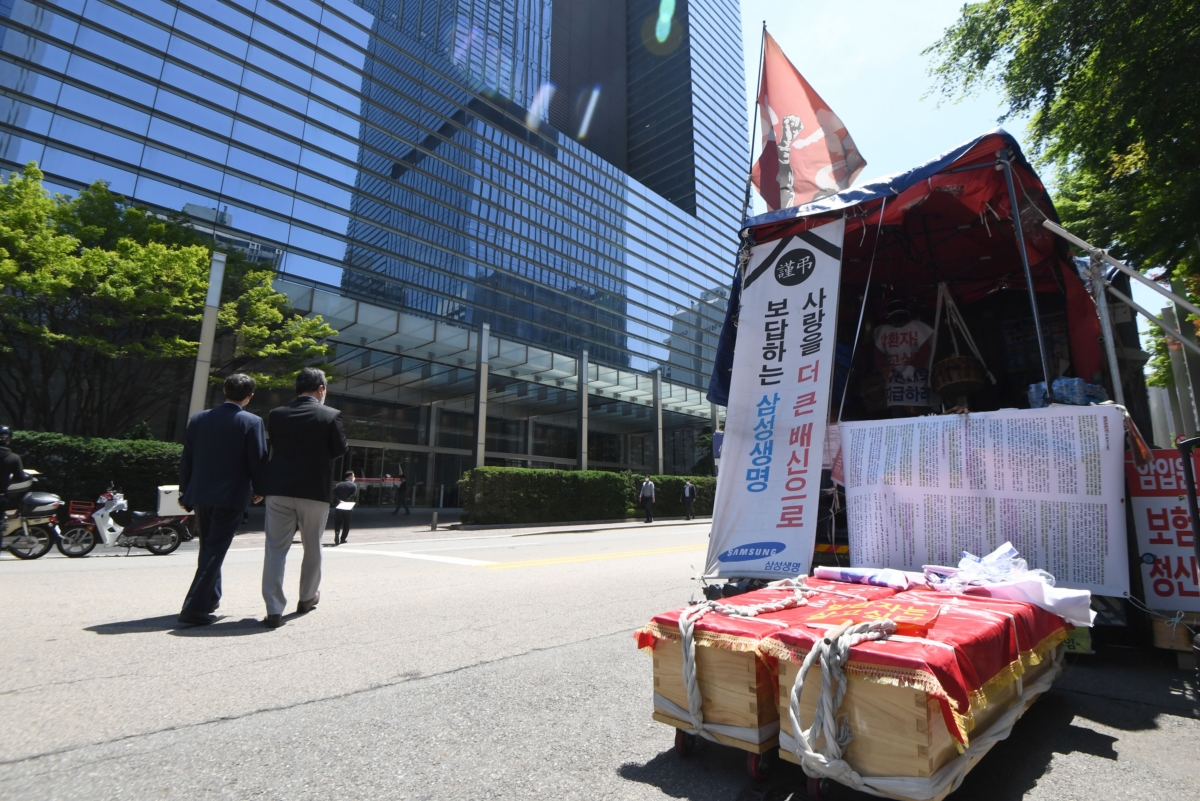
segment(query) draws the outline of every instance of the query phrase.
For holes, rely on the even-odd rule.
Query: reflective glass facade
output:
[[[37,160],[55,190],[69,192],[100,178],[137,203],[164,210],[187,210],[200,227],[276,266],[282,276],[469,329],[488,322],[495,336],[570,355],[586,347],[594,363],[643,372],[661,368],[670,382],[696,388],[706,385],[734,252],[747,152],[739,8],[735,0],[675,0],[673,16],[661,19],[669,4],[637,0],[6,0],[0,6],[0,166],[8,171]],[[586,43],[597,67],[571,66],[569,54]],[[344,360],[357,343],[341,342],[338,357]]]

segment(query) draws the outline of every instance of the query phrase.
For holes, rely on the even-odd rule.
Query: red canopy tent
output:
[[[1090,382],[1099,382],[1102,360],[1100,327],[1095,305],[1077,271],[1065,243],[1042,226],[1043,219],[1059,220],[1044,185],[1010,134],[997,128],[919,167],[853,188],[805,205],[772,212],[747,220],[741,237],[751,247],[811,229],[846,215],[842,268],[843,298],[866,289],[869,280],[932,307],[939,284],[945,282],[958,302],[968,305],[1005,289],[1029,293],[1014,221],[1011,197],[1015,193],[1033,288],[1040,299],[1055,295],[1065,299],[1071,363],[1074,373]],[[727,389],[734,337],[728,319],[718,354],[709,399],[722,404],[720,389]],[[1012,193],[1008,185],[1005,161],[1011,169]],[[719,377],[725,376],[726,387],[717,387]],[[731,311],[737,308],[737,297],[731,299]]]

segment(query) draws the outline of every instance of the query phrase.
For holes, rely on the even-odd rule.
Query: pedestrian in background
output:
[[[694,518],[695,514],[694,509],[697,491],[695,487],[690,479],[686,479],[681,494],[681,499],[685,514],[685,519],[690,520]]]
[[[184,625],[203,625],[213,623],[222,593],[221,569],[236,530],[252,497],[261,485],[266,449],[263,423],[259,417],[243,410],[256,390],[256,380],[244,374],[236,373],[225,379],[223,390],[226,401],[221,406],[196,413],[187,426],[180,466],[180,502],[185,509],[196,512],[200,544],[196,573],[186,596],[179,619]]]
[[[324,406],[327,393],[326,376],[316,368],[303,368],[296,378],[296,401],[270,411],[267,428],[270,439],[270,458],[266,465],[263,487],[266,498],[265,532],[266,536],[262,589],[267,612],[264,624],[271,628],[280,627],[286,602],[283,586],[286,558],[296,531],[300,531],[304,554],[301,567],[298,613],[306,613],[318,605],[321,574],[321,537],[328,521],[333,462],[348,451],[339,411]]]
[[[346,543],[348,535],[354,506],[357,502],[359,489],[355,483],[356,474],[352,471],[346,471],[343,476],[343,480],[336,485],[333,490],[335,506],[334,512],[335,530],[333,546]],[[349,508],[342,508],[345,504],[350,504]]]
[[[655,486],[649,475],[646,475],[640,489],[639,494],[640,499],[645,511],[646,518],[644,523],[653,523],[653,507],[655,500]]]
[[[393,513],[394,516],[398,514],[399,510],[403,507],[407,515],[411,514],[408,503],[407,494],[407,489],[408,483],[406,478],[402,472],[399,477],[399,485],[397,491],[397,501],[395,509]]]

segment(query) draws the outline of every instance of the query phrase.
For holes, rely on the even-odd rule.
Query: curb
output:
[[[584,521],[574,521],[558,523],[500,524],[491,525],[454,523],[445,526],[449,529],[466,531],[543,528],[550,529],[560,529],[565,526],[599,526],[617,524],[629,524],[642,523],[638,518],[623,518],[619,519]],[[661,527],[687,525],[692,525],[703,522],[711,522],[711,516],[701,517],[699,516],[690,521],[679,518],[664,518],[662,523],[640,524],[649,527]],[[589,529],[580,529],[558,530],[549,533],[574,533],[593,530]],[[639,526],[629,525],[634,528]]]

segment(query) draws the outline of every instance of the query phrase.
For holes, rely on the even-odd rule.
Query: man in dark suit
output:
[[[397,493],[396,498],[397,500],[395,509],[393,513],[394,517],[399,511],[403,506],[407,516],[411,514],[408,504],[407,491],[408,482],[405,476],[402,472],[398,479]]]
[[[228,376],[224,384],[225,403],[218,407],[197,413],[188,423],[180,467],[181,505],[196,512],[199,527],[200,547],[196,573],[183,605],[179,622],[189,625],[205,625],[217,619],[211,614],[218,607],[221,594],[221,568],[239,522],[261,480],[266,448],[262,419],[243,410],[255,392],[256,382],[250,376],[239,373]]]
[[[355,483],[356,477],[354,471],[346,471],[343,475],[343,480],[336,485],[333,491],[335,507],[334,517],[335,521],[335,533],[333,546],[346,543],[352,518],[353,508],[357,502],[359,489]],[[349,508],[340,508],[344,504],[349,504]]]
[[[296,378],[297,399],[287,406],[279,407],[270,412],[267,425],[270,442],[270,456],[265,469],[262,492],[266,497],[266,543],[262,587],[267,613],[264,622],[271,629],[281,625],[286,599],[283,589],[286,556],[295,532],[299,529],[304,553],[301,569],[298,613],[306,613],[318,605],[321,574],[321,537],[328,521],[333,461],[347,453],[348,447],[338,411],[324,406],[327,390],[325,374],[316,368],[303,368]]]

